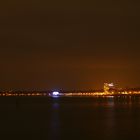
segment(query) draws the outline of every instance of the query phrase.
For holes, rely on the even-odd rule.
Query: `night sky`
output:
[[[78,0],[73,0],[69,1],[65,0],[49,0],[51,1],[43,0],[4,0],[0,2],[0,90],[12,89],[17,90],[50,90],[58,89],[70,90],[79,89],[83,90],[94,89],[98,89],[102,88],[104,82],[114,82],[120,87],[140,87],[140,74],[139,76],[140,68],[140,2],[133,0],[88,0],[84,1]]]

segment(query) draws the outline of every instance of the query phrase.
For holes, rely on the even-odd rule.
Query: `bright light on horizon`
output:
[[[113,83],[111,83],[107,85],[111,86],[115,86],[114,85]]]
[[[52,94],[54,95],[52,96],[58,96],[60,93],[56,91],[55,90]]]

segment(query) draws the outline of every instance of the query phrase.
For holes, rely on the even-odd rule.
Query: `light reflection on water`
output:
[[[59,116],[60,118],[59,113],[59,108],[60,106],[56,99],[54,100],[53,101],[51,109],[51,115],[50,126],[50,130],[49,139],[52,140],[57,140],[60,136],[60,120]]]
[[[112,98],[112,97],[106,98],[108,97],[100,98],[73,98],[75,97],[67,98],[20,98],[16,104],[15,98],[0,98],[0,109],[1,113],[0,117],[2,121],[0,126],[1,136],[7,137],[9,136],[9,139],[14,135],[15,136],[19,133],[19,137],[15,137],[16,138],[21,140],[24,139],[32,139],[36,140],[40,139],[47,140],[90,140],[116,140],[121,139],[119,140],[125,139],[130,140],[135,139],[139,139],[139,135],[140,125],[139,126],[140,118],[140,97],[123,96],[125,97],[116,97]],[[12,136],[6,135],[4,134],[11,134]],[[17,104],[18,108],[14,107]]]
[[[115,121],[115,116],[114,105],[115,107],[114,98],[113,97],[109,97],[108,99],[107,97],[107,104],[109,108],[107,112],[106,123],[106,132],[105,132],[107,136],[112,138],[113,140],[115,136],[115,129],[114,131],[115,126],[114,128],[116,122]]]
[[[67,101],[67,99],[58,99],[53,100],[52,106],[51,119],[50,124],[51,122],[50,133],[50,140],[62,139],[61,138],[61,129],[63,134],[62,135],[66,134],[67,136],[71,134],[74,136],[80,137],[80,133],[82,133],[84,137],[88,136],[88,131],[92,133],[93,137],[98,137],[99,140],[101,136],[98,135],[99,131],[101,131],[102,135],[107,138],[109,139],[113,139],[120,136],[118,134],[118,129],[120,122],[124,125],[122,120],[124,120],[124,117],[129,117],[129,119],[134,119],[130,117],[132,116],[126,116],[128,113],[128,115],[132,113],[131,111],[131,107],[133,103],[130,97],[121,101],[120,102],[118,97],[118,99],[111,97],[108,98],[100,99],[94,99],[91,103],[91,99],[86,99],[82,101],[79,100],[81,99],[73,100],[72,98]],[[64,129],[60,127],[62,126],[60,118],[60,111],[61,107],[64,112],[63,113],[63,117]],[[120,118],[117,117],[119,116],[123,115],[119,123],[118,121]],[[84,123],[84,129],[82,125],[82,124]],[[65,101],[66,102],[61,102],[61,100]],[[93,117],[91,120],[91,116]],[[130,121],[131,125],[132,121]],[[71,133],[68,132],[71,131]]]

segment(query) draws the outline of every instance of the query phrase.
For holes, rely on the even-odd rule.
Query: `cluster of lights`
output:
[[[49,96],[55,98],[59,97],[60,96],[108,96],[121,95],[119,94],[123,95],[127,95],[125,94],[131,95],[140,94],[140,90],[129,90],[117,89],[115,88],[113,83],[104,83],[104,91],[86,92],[75,92],[61,93],[57,91],[54,91],[48,94],[47,93],[33,92],[35,93],[30,92],[32,93],[21,93],[23,92],[18,93],[20,92],[16,93],[15,91],[15,93],[11,91],[7,92],[4,92],[0,93],[0,96]]]

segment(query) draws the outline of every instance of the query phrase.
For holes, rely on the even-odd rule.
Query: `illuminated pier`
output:
[[[28,97],[33,96],[40,97],[38,96],[42,97],[40,96],[48,97],[46,96],[51,97],[59,97],[64,96],[68,97],[73,96],[114,96],[121,95],[119,96],[124,95],[140,95],[140,88],[124,89],[120,88],[116,88],[113,83],[105,83],[103,89],[104,90],[100,90],[86,91],[87,92],[83,91],[71,91],[73,92],[67,91],[68,92],[64,91],[59,91],[61,92],[55,91],[48,91],[38,92],[40,91],[36,92],[37,91],[27,92],[28,91],[24,92],[20,91],[16,92],[17,91],[12,91],[0,92],[0,96],[26,96]]]
[[[95,92],[97,91],[91,92],[62,92],[58,95],[52,95],[52,93],[46,93],[48,92],[44,93],[37,93],[39,92],[35,93],[37,92],[31,93],[33,92],[25,93],[20,92],[22,93],[10,92],[11,93],[7,92],[2,92],[1,91],[0,96],[8,96],[6,97],[11,96],[25,96],[29,97],[30,96],[34,96],[38,97],[41,96],[39,97],[43,96],[46,97],[44,96],[48,97],[46,96],[51,97],[66,96],[70,96],[68,97],[73,96],[108,96],[113,95],[111,96],[124,95],[140,95],[140,90],[122,90],[117,92],[111,91],[113,92],[106,93],[103,91],[98,92],[100,91]]]

